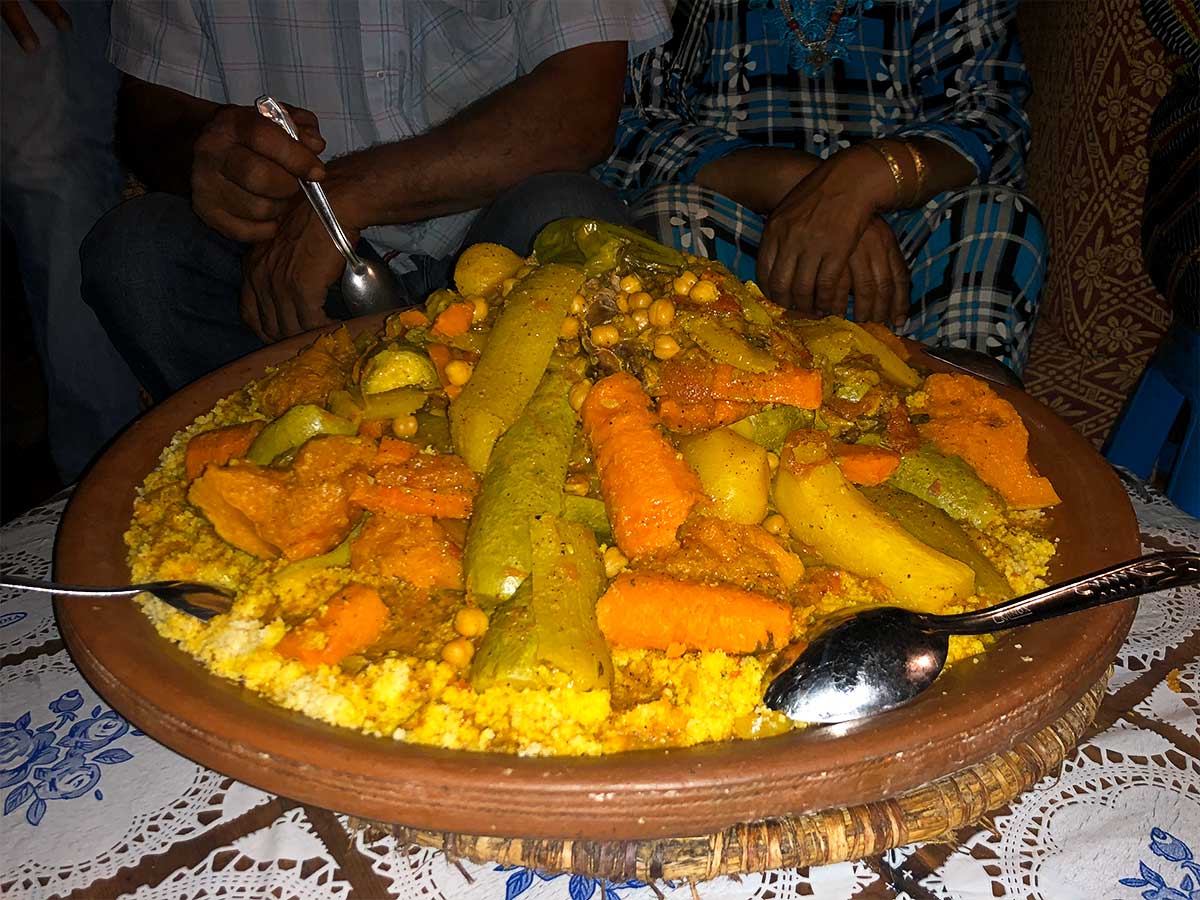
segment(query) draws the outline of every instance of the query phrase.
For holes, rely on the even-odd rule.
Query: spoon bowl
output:
[[[363,241],[356,247],[350,240],[333,211],[326,195],[319,183],[300,179],[300,187],[314,209],[335,246],[347,261],[340,284],[340,297],[348,312],[353,316],[365,315],[406,305],[406,296],[398,280],[388,265]],[[256,99],[256,108],[260,114],[280,127],[294,140],[299,140],[295,125],[285,108],[272,97],[265,95]]]
[[[783,671],[774,677],[764,695],[764,703],[794,720],[811,724],[830,724],[868,717],[907,704],[929,688],[940,674],[947,660],[949,636],[991,633],[1170,588],[1200,583],[1200,552],[1170,551],[1140,557],[977,612],[948,615],[920,613],[895,607],[876,607],[832,618]]]

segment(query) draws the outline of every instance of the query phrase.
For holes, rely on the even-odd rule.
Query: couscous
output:
[[[937,612],[976,608],[1040,586],[1054,548],[1040,511],[1059,499],[1026,459],[1026,430],[1011,406],[984,384],[966,376],[922,374],[910,366],[905,347],[885,330],[836,319],[797,321],[710,261],[679,254],[626,230],[587,221],[564,221],[546,229],[528,260],[490,244],[468,249],[455,272],[456,286],[388,319],[379,334],[335,330],[217,405],[174,438],[141,488],[126,540],[133,578],[201,580],[237,589],[233,611],[202,624],[144,596],[143,608],[160,632],[213,671],[304,715],[378,736],[444,747],[538,755],[591,755],[767,736],[799,726],[761,703],[771,660],[826,613],[888,602]],[[980,638],[955,638],[951,662],[984,651]]]

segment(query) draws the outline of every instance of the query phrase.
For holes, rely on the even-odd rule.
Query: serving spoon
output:
[[[172,608],[206,622],[215,616],[230,611],[234,594],[223,588],[211,585],[184,581],[162,581],[121,586],[81,586],[37,580],[15,575],[0,575],[0,588],[11,588],[52,594],[63,596],[99,599],[122,599],[132,598],[143,592],[153,594]]]
[[[984,634],[1033,623],[1156,591],[1200,583],[1200,552],[1170,551],[1145,555],[980,611],[951,615],[920,613],[894,607],[880,607],[834,616],[787,667],[772,680],[764,695],[765,704],[794,720],[812,724],[832,724],[871,716],[910,702],[933,684],[946,663],[949,636]]]
[[[340,284],[341,298],[350,314],[358,316],[399,307],[406,304],[406,297],[396,277],[386,262],[373,252],[367,253],[365,242],[361,252],[352,244],[337,218],[321,186],[316,182],[300,179],[299,184],[337,249],[347,261]],[[299,140],[297,129],[286,109],[272,97],[264,95],[256,99],[256,108],[261,115],[278,125],[294,140]]]
[[[925,355],[935,358],[955,368],[999,385],[1024,390],[1024,384],[1021,378],[1009,367],[995,358],[975,349],[944,346],[923,346],[921,348]]]

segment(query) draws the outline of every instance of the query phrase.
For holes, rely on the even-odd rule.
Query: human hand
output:
[[[345,263],[307,202],[302,200],[293,204],[280,221],[277,233],[270,239],[254,246],[243,257],[243,279],[239,311],[243,321],[263,340],[269,342],[326,324],[331,321],[323,309],[329,287],[341,276]],[[351,244],[357,242],[358,234],[347,227],[343,218]]]
[[[25,53],[33,53],[39,48],[40,42],[22,8],[20,0],[3,0],[0,4],[0,17]],[[59,32],[70,32],[73,26],[69,16],[57,0],[33,0],[32,5],[39,10],[54,26]]]
[[[758,281],[776,303],[805,312],[845,310],[852,277],[849,262],[877,213],[888,209],[895,199],[895,182],[888,166],[869,147],[856,147],[841,152],[822,163],[790,191],[769,215],[758,257]],[[866,255],[876,249],[874,239],[858,260],[858,268],[865,281],[872,257]]]
[[[325,166],[317,156],[325,147],[316,116],[308,110],[287,106],[301,140],[293,140],[277,125],[263,117],[251,106],[226,106],[218,109],[195,142],[191,179],[192,205],[200,219],[227,238],[248,243],[267,241],[276,234],[282,217],[299,190],[298,179],[319,181],[325,177]]]
[[[909,307],[910,271],[891,228],[880,216],[873,216],[848,261],[849,284],[845,291],[840,284],[832,312],[843,316],[847,310],[847,292],[852,290],[854,298],[853,318],[858,322],[869,321],[902,325],[907,318]]]

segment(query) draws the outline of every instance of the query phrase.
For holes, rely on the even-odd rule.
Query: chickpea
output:
[[[587,496],[590,488],[589,480],[586,475],[578,474],[568,476],[564,484],[564,490],[568,493],[578,496]]]
[[[634,293],[629,296],[629,303],[632,309],[647,309],[653,302],[653,297],[647,292],[643,290]]]
[[[471,642],[464,637],[460,637],[447,643],[442,650],[442,659],[457,669],[463,669],[469,664],[474,654],[474,647]]]
[[[649,325],[649,312],[645,309],[636,309],[631,313],[631,317],[640,332]]]
[[[463,360],[452,360],[446,364],[444,371],[446,379],[451,385],[462,386],[466,384],[470,379],[473,373],[473,365]]]
[[[415,436],[419,428],[419,424],[417,418],[413,415],[408,415],[395,418],[391,424],[391,429],[393,433],[397,438],[406,439]]]
[[[560,327],[559,338],[565,340],[571,340],[578,336],[580,329],[580,323],[578,319],[573,316],[567,316],[563,321]]]
[[[649,321],[653,326],[661,328],[670,324],[673,320],[675,316],[675,305],[671,300],[664,298],[660,298],[652,303],[648,310]]]
[[[481,296],[472,296],[466,301],[472,303],[473,307],[472,322],[478,323],[486,319],[489,312],[489,306],[485,299]]]
[[[630,312],[630,303],[629,298],[631,295],[627,293],[619,293],[616,301],[618,309],[622,314]]]
[[[621,337],[619,330],[614,326],[610,324],[606,324],[593,327],[590,333],[591,340],[594,345],[600,347],[610,347],[616,344],[620,341]]]
[[[620,290],[626,294],[632,294],[642,289],[642,284],[639,277],[635,274],[628,274],[620,279],[619,286]]]
[[[501,284],[501,295],[506,298],[510,292],[511,292],[517,283],[518,279],[514,277],[510,277],[503,280]]]
[[[718,299],[720,292],[716,284],[710,281],[703,280],[696,283],[690,290],[688,295],[693,301],[701,303],[712,303]]]
[[[453,626],[457,633],[467,638],[480,636],[486,632],[489,622],[487,614],[479,608],[474,606],[461,609],[455,615]]]
[[[581,408],[592,386],[592,381],[585,379],[573,385],[568,394],[568,401],[572,408],[577,412]]]
[[[687,296],[692,288],[699,279],[693,272],[686,270],[674,279],[673,278],[672,286],[675,293],[682,296]]]
[[[672,358],[680,352],[680,347],[676,340],[672,337],[668,335],[659,335],[654,339],[653,349],[653,353],[655,357],[661,360],[667,360]]]
[[[580,294],[575,294],[572,298],[570,306],[570,310],[571,314],[576,316],[581,315],[584,310],[586,302],[585,298]]]
[[[603,554],[603,561],[607,578],[612,579],[627,567],[629,561],[625,554],[617,547],[613,546],[606,549]]]
[[[783,516],[779,514],[772,514],[764,519],[761,526],[772,535],[783,535],[787,530],[787,523]]]

